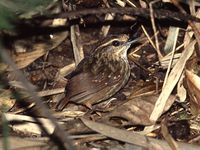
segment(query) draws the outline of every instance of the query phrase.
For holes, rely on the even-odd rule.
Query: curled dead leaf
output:
[[[200,86],[199,82],[200,84],[200,79],[198,75],[197,76],[194,72],[187,70],[186,69],[185,74],[186,75],[185,82],[186,84],[189,97],[190,97],[191,111],[193,115],[196,115],[200,113]]]
[[[109,119],[114,117],[118,117],[126,120],[130,123],[136,125],[151,125],[155,123],[150,120],[150,115],[152,112],[157,99],[158,99],[159,95],[149,95],[145,96],[142,96],[129,99],[129,101],[118,107],[117,107],[104,118]],[[170,96],[167,102],[165,107],[164,112],[168,110],[170,108],[173,103],[175,99],[175,96]]]
[[[187,92],[189,96],[191,112],[193,115],[197,115],[200,114],[200,83],[199,85],[200,81],[199,75],[200,71],[199,63],[197,57],[193,56],[192,58],[187,61],[186,66],[185,74],[184,85],[187,90]]]

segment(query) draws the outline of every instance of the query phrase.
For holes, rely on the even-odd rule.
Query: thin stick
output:
[[[150,9],[150,15],[152,26],[154,33],[155,37],[156,49],[158,55],[159,61],[163,56],[160,50],[158,39],[158,37],[156,33],[156,28],[154,16],[153,7],[152,7],[154,3],[158,2],[159,1],[161,0],[157,0],[153,1],[149,3]]]

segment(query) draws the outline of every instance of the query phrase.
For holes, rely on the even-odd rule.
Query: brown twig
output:
[[[153,4],[161,0],[155,0],[151,2],[150,1],[149,7],[150,5],[150,14],[152,26],[154,33],[156,46],[156,50],[158,55],[159,61],[160,61],[162,57],[163,57],[161,52],[160,49],[158,39],[158,37],[156,33],[157,32],[156,29],[155,20],[154,15]]]
[[[89,15],[98,15],[110,13],[124,14],[136,16],[141,17],[149,18],[150,16],[150,14],[149,9],[143,8],[139,8],[125,7],[123,8],[109,8],[87,9],[76,11],[72,11],[64,13],[56,14],[49,16],[45,16],[35,17],[35,19],[45,19],[64,18],[69,18],[74,17],[78,18],[83,17]],[[162,9],[156,10],[158,9],[154,9],[154,17],[157,19],[168,19],[181,20],[186,22],[189,20],[197,22],[200,22],[200,19],[196,17],[192,16],[188,14],[183,14],[178,12],[174,12],[167,10]]]

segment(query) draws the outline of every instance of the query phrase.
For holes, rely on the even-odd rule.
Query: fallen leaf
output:
[[[150,120],[150,115],[152,112],[157,99],[158,99],[159,95],[149,95],[145,96],[142,96],[129,99],[129,101],[118,107],[117,107],[106,116],[105,115],[105,119],[109,119],[114,117],[118,117],[126,120],[132,124],[137,125],[153,125],[151,124],[155,123]],[[175,99],[175,96],[170,96],[168,100],[164,109],[164,112],[168,110],[170,108],[173,103]]]
[[[68,33],[66,32],[62,32],[57,34],[56,35],[55,33],[54,38],[52,38],[49,42],[45,43],[36,43],[34,44],[32,49],[34,50],[30,52],[20,53],[22,54],[13,55],[12,57],[19,69],[25,68],[27,66],[33,62],[37,59],[42,56],[49,51],[52,50],[60,44],[68,35]],[[8,68],[8,70],[11,70],[11,68]]]
[[[132,99],[139,96],[150,95],[152,95],[158,93],[162,86],[162,83],[159,83],[158,85],[155,84],[157,83],[149,82],[140,82],[135,84],[137,85],[135,86],[134,87],[131,91],[131,93],[129,97],[128,98],[128,99]],[[156,87],[157,85],[158,87]],[[159,89],[156,89],[157,88]]]
[[[113,127],[100,123],[99,123],[82,118],[81,119],[86,126],[93,130],[111,138],[116,139],[120,141],[132,144],[137,145],[144,147],[148,149],[150,148],[156,150],[162,150],[160,149],[167,150],[172,150],[166,141],[154,139],[146,136],[140,135],[140,134],[124,130]],[[181,150],[195,149],[199,149],[199,146],[189,144],[178,142],[177,143]]]
[[[11,150],[24,149],[49,149],[51,145],[51,149],[52,149],[52,145],[46,143],[48,142],[44,139],[38,139],[38,137],[33,138],[29,139],[24,138],[20,137],[13,136],[9,136],[8,141],[9,145],[9,149]],[[1,137],[0,140],[0,147],[2,147],[3,149],[4,145],[5,137]]]
[[[189,70],[186,70],[185,72],[186,78],[185,78],[188,94],[190,98],[190,101],[191,111],[193,115],[196,115],[200,113],[200,86],[199,82],[200,84],[200,79],[198,75],[197,75],[193,72]]]
[[[25,134],[40,135],[42,134],[42,130],[39,125],[35,122],[34,118],[29,116],[23,115],[14,114],[8,113],[4,113],[5,117],[8,122],[18,122],[18,124],[14,124],[10,125],[13,130],[19,132],[21,132]],[[54,132],[55,126],[53,125],[51,120],[44,118],[38,118],[42,123],[43,125],[46,129],[49,134],[52,134]],[[58,122],[61,124],[63,123]]]
[[[8,90],[0,90],[0,112],[3,112],[1,111],[5,112],[9,110],[14,106],[15,102],[15,100],[10,98],[12,97],[12,95],[10,91]]]
[[[194,46],[196,42],[197,41],[192,41],[185,49],[176,64],[171,71],[166,81],[166,83],[164,87],[163,86],[162,91],[157,100],[153,111],[151,114],[150,119],[155,122],[160,116],[163,112],[165,105],[174,88],[179,80],[183,71],[185,67],[186,62],[190,57],[193,54],[194,50]]]

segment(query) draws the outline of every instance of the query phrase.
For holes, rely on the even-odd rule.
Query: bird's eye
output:
[[[112,45],[116,47],[120,45],[120,42],[118,40],[114,40],[112,43]]]

